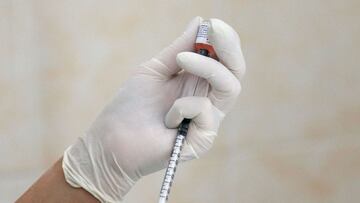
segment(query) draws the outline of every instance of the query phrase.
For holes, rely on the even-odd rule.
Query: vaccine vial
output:
[[[208,33],[211,25],[210,22],[211,21],[205,20],[204,21],[200,23],[198,31],[195,42],[195,52],[202,55],[210,57],[217,60],[217,57],[215,51],[213,47],[210,43],[208,37]]]

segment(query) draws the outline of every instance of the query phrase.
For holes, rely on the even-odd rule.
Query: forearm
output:
[[[62,167],[62,157],[28,189],[15,203],[37,203],[46,202],[53,203],[57,202],[66,203],[84,202],[91,203],[98,203],[99,201],[88,192],[80,188],[75,188],[70,186],[65,180],[65,179]]]

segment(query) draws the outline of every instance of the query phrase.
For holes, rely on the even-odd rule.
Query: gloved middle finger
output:
[[[189,52],[182,52],[177,55],[177,64],[182,68],[188,72],[202,78],[206,79],[212,87],[210,92],[209,97],[214,106],[220,110],[226,112],[235,100],[239,94],[241,90],[241,86],[239,81],[224,65],[219,62],[215,60],[195,53]]]

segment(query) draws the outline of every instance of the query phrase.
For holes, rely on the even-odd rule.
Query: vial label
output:
[[[196,37],[196,42],[194,43],[210,44],[208,38],[208,33],[210,25],[210,22],[208,21],[204,21],[199,25],[199,29]]]

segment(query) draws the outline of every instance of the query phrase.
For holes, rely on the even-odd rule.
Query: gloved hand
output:
[[[199,16],[191,21],[183,34],[155,57],[141,65],[136,72],[123,86],[110,104],[105,107],[86,133],[64,152],[63,167],[66,181],[74,187],[82,187],[102,202],[119,202],[135,183],[143,176],[157,171],[166,167],[168,162],[177,132],[176,128],[184,118],[192,119],[184,146],[181,159],[183,161],[197,158],[209,150],[212,145],[221,121],[234,103],[240,92],[241,88],[239,80],[245,72],[245,65],[240,46],[239,37],[233,29],[222,21],[217,19],[211,19],[211,28],[209,32],[209,38],[221,62],[192,52],[199,24],[202,20]],[[201,77],[196,89],[197,76]]]

